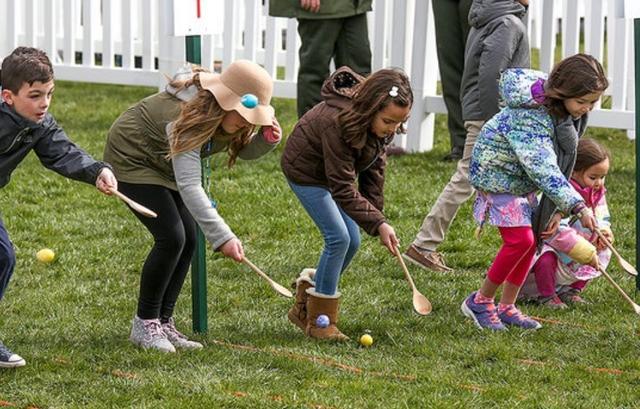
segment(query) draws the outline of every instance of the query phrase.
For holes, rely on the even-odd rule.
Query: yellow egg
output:
[[[36,259],[41,262],[44,263],[50,263],[54,260],[55,256],[55,253],[50,249],[46,248],[41,250],[36,253]]]
[[[360,344],[366,347],[368,347],[372,345],[373,343],[373,339],[370,334],[365,334],[360,337]]]

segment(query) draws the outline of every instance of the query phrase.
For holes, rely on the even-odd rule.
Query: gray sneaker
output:
[[[21,357],[10,350],[0,341],[0,368],[10,368],[21,367],[26,365],[26,361]]]
[[[425,269],[438,272],[453,272],[454,270],[446,265],[442,254],[435,251],[430,251],[419,248],[412,244],[403,254],[403,258],[416,265]]]
[[[175,324],[173,317],[171,317],[168,322],[162,324],[162,328],[167,338],[171,343],[174,347],[178,348],[187,349],[202,349],[203,345],[198,342],[189,340],[187,337],[176,329]]]
[[[174,347],[165,334],[160,323],[159,319],[150,319],[144,320],[135,315],[133,322],[130,339],[133,343],[145,349],[155,349],[164,352],[176,352]]]

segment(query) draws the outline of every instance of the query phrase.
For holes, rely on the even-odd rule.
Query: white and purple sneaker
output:
[[[170,317],[168,321],[162,324],[162,328],[167,338],[175,348],[190,349],[202,349],[203,345],[198,342],[190,340],[183,334],[176,329],[175,324],[173,317]]]
[[[472,319],[478,328],[483,329],[487,328],[496,331],[502,331],[506,329],[496,312],[496,307],[492,302],[486,303],[478,303],[474,302],[477,292],[474,292],[468,296],[462,304],[461,309],[464,315]]]
[[[135,316],[133,321],[130,339],[133,343],[145,349],[154,349],[163,352],[173,353],[176,352],[175,348],[172,343],[168,340],[166,335],[163,330],[159,319],[142,319],[137,316]]]

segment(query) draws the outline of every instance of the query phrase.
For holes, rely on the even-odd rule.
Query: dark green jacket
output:
[[[372,10],[372,0],[321,0],[319,12],[315,13],[310,12],[301,8],[300,4],[300,0],[269,0],[269,15],[275,17],[282,17],[302,19],[329,19],[350,17],[364,13]]]

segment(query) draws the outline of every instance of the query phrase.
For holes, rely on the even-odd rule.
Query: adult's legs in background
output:
[[[297,86],[297,108],[298,118],[302,117],[308,110],[321,101],[321,88],[330,71],[330,64],[335,52],[335,44],[341,31],[343,19],[298,19],[298,32],[301,39],[301,45],[299,51],[300,66],[298,71]]]
[[[433,10],[435,18],[435,30],[438,60],[444,100],[448,113],[448,125],[451,143],[451,153],[444,158],[448,160],[459,160],[462,156],[464,147],[465,133],[462,114],[460,95],[461,82],[464,66],[464,53],[467,36],[469,32],[468,15],[472,0],[433,0]]]

